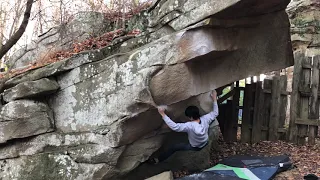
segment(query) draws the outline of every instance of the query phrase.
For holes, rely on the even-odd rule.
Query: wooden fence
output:
[[[245,84],[245,87],[239,87],[239,82],[236,82],[234,87],[224,96],[218,100],[220,113],[218,119],[223,136],[225,141],[230,142],[237,140],[238,127],[241,127],[241,141],[252,143],[262,140],[270,140],[285,139],[285,135],[286,131],[285,126],[287,99],[288,92],[286,92],[287,80],[286,76],[275,76],[273,80],[265,79],[263,83],[260,81],[253,83],[251,79],[251,84]],[[240,92],[244,93],[243,105],[239,106]],[[242,110],[242,116],[241,121],[239,121],[239,110]],[[221,103],[227,100],[226,104],[221,104]]]
[[[239,109],[243,108],[239,106],[240,92],[241,88],[243,91],[243,88],[239,87],[239,81],[235,83],[235,87],[232,87],[231,91],[221,98],[218,99],[219,107],[219,117],[217,118],[219,122],[221,131],[223,135],[224,140],[228,142],[238,141],[237,140],[238,119]],[[228,100],[231,96],[233,100]],[[221,103],[226,101],[226,103],[225,104],[221,104]]]
[[[296,143],[301,144],[305,144],[308,138],[308,143],[312,145],[315,144],[315,137],[318,130],[318,126],[320,126],[319,113],[319,76],[320,56],[310,57],[305,57],[304,54],[297,54],[295,65],[294,69],[293,82],[293,86],[291,98],[290,109],[290,119],[289,140]]]
[[[263,140],[270,140],[285,139],[285,133],[286,131],[285,126],[287,99],[288,92],[286,92],[287,80],[286,76],[276,76],[271,80],[265,79],[263,83],[260,81],[250,84],[246,84],[244,92],[244,98],[243,117],[241,125],[241,142],[247,142],[254,143]]]
[[[307,57],[303,54],[297,54],[293,75],[293,81],[292,92],[287,92],[287,76],[278,73],[271,79],[266,79],[262,82],[260,81],[253,83],[251,79],[251,84],[245,84],[245,87],[239,87],[239,81],[232,85],[232,90],[218,100],[220,110],[220,114],[218,118],[225,141],[236,141],[238,127],[241,127],[241,142],[254,143],[263,140],[289,140],[303,145],[307,142],[311,145],[315,143],[315,138],[318,132],[318,127],[320,126],[319,113],[319,105],[320,91],[319,82],[320,56]],[[243,106],[239,105],[240,92],[244,92]],[[240,109],[242,112],[242,117],[241,122],[238,117]],[[286,115],[290,103],[290,118]],[[227,103],[221,104],[222,102],[227,100]]]

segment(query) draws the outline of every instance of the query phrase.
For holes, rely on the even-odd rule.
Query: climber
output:
[[[199,151],[203,148],[208,144],[208,130],[211,123],[215,120],[219,113],[218,111],[217,98],[217,93],[214,89],[210,95],[213,101],[213,111],[205,115],[200,117],[199,111],[198,107],[194,106],[190,106],[185,109],[185,114],[189,119],[191,121],[184,123],[176,123],[171,120],[165,113],[165,109],[159,106],[158,111],[161,116],[170,129],[177,132],[187,132],[188,136],[189,143],[181,143],[173,145],[169,150],[163,153],[157,158],[151,158],[147,161],[150,163],[156,164],[165,160],[177,151],[185,151],[190,150],[195,151]]]

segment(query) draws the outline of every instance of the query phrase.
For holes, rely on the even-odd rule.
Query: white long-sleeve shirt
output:
[[[205,115],[200,117],[200,123],[194,121],[190,122],[182,123],[176,123],[171,120],[168,116],[164,116],[163,119],[168,126],[174,131],[179,132],[186,132],[188,135],[189,143],[190,143],[192,147],[196,147],[201,148],[206,145],[206,144],[208,140],[208,129],[211,123],[211,122],[215,120],[219,113],[217,102],[215,102],[217,101],[213,102],[213,111]]]

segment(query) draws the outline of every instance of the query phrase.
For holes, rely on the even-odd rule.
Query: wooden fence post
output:
[[[227,102],[228,103],[219,105],[219,114],[218,119],[220,126],[221,131],[223,135],[223,139],[226,141],[230,141],[230,136],[229,132],[230,128],[229,124],[231,123],[232,117],[232,113],[231,115],[230,111],[232,108],[232,102],[231,100],[227,100]]]
[[[302,76],[300,77],[299,93],[302,93],[300,92],[301,90],[305,91],[309,91],[310,90],[310,86],[311,70],[310,68],[306,68],[302,69]],[[309,96],[300,96],[300,106],[299,108],[300,118],[304,118],[307,119],[309,115]],[[296,126],[298,127],[297,142],[298,144],[303,145],[305,144],[305,139],[307,135],[308,131],[308,125],[307,125],[300,124]],[[306,57],[304,57],[301,62],[302,66],[309,66],[311,67],[311,59]]]
[[[268,130],[269,126],[271,104],[271,93],[265,93],[264,94],[264,99],[265,97],[264,104],[264,115],[263,122],[262,126],[266,128],[266,130],[263,130],[262,133],[262,140],[268,140],[269,128]],[[272,84],[272,80],[269,79],[265,79],[263,85],[264,91],[269,91],[271,92]]]
[[[316,58],[312,57],[312,70],[311,89],[311,95],[310,112],[309,119],[313,119],[317,120],[319,117],[319,104],[318,97],[319,79],[319,66],[320,56],[318,56],[314,57]],[[315,143],[315,126],[309,126],[308,142],[310,145],[314,145]]]
[[[287,75],[283,75],[281,76],[280,77],[280,90],[281,94],[280,98],[279,119],[278,130],[280,129],[284,129],[285,128],[286,114],[287,105],[288,101],[287,86]],[[278,139],[280,140],[284,140],[286,139],[285,134],[286,136],[286,132],[280,132],[278,131]]]
[[[295,62],[293,77],[292,84],[293,84],[291,96],[290,109],[290,115],[289,130],[288,137],[289,141],[294,142],[298,141],[297,140],[297,127],[295,122],[298,115],[298,110],[299,104],[298,106],[299,98],[299,87],[300,77],[302,69],[302,66],[300,61],[304,56],[304,54],[302,53],[296,53],[294,58]]]
[[[237,132],[238,128],[239,110],[239,104],[240,94],[239,81],[237,81],[235,87],[234,86],[235,93],[232,100],[232,120],[230,124],[228,125],[231,127],[230,130],[229,135],[230,133],[230,141],[232,142],[237,141]]]
[[[269,140],[273,141],[278,139],[278,133],[280,114],[280,110],[279,112],[280,106],[280,99],[281,93],[280,88],[280,77],[281,76],[277,75],[273,77],[271,93],[271,110],[270,114],[269,131]]]
[[[252,124],[252,141],[250,142],[254,143],[258,142],[261,140],[261,136],[263,117],[264,119],[263,114],[265,105],[264,100],[264,94],[262,90],[262,82],[260,81],[259,80],[256,84],[255,96],[254,107],[254,112]]]
[[[255,85],[256,84],[246,84],[244,94],[243,114],[241,129],[241,142],[246,143],[252,142],[251,141],[251,128],[250,130],[251,123],[251,119],[253,100],[253,89]]]

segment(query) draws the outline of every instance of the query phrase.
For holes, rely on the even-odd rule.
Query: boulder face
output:
[[[0,115],[1,115],[0,122],[0,128],[1,132],[0,137],[0,143],[4,143],[7,141],[12,139],[23,138],[50,132],[53,130],[53,118],[52,113],[49,107],[45,104],[41,102],[37,102],[28,100],[17,100],[19,101],[14,101],[7,104],[2,107]]]
[[[287,12],[290,18],[291,26],[291,35],[292,43],[294,51],[301,52],[306,54],[306,56],[314,56],[320,54],[320,19],[320,2],[316,0],[294,0],[288,5]]]
[[[4,93],[3,97],[4,101],[8,102],[19,99],[23,98],[38,97],[44,96],[47,95],[54,93],[58,88],[59,90],[59,86],[55,80],[51,80],[47,78],[44,78],[39,80],[33,81],[27,81],[19,84],[14,87],[5,90]]]
[[[311,58],[320,55],[320,20],[319,22],[320,16],[320,2],[316,0],[292,0],[289,4],[286,10],[290,20],[291,28],[290,26],[291,34],[291,39],[294,57],[297,62],[301,61],[307,57]],[[294,67],[293,66],[286,69],[287,74],[288,78],[288,91],[292,91],[292,85],[293,71]],[[269,78],[273,78],[274,74],[271,73]],[[288,112],[287,111],[288,116],[290,108],[287,108]]]
[[[169,139],[186,140],[186,137],[178,138],[178,134],[169,132],[162,128],[163,122],[155,107],[159,105],[168,105],[168,114],[175,121],[185,121],[184,110],[189,105],[199,106],[202,115],[212,110],[212,103],[208,95],[211,90],[246,77],[287,67],[293,64],[289,30],[289,21],[285,10],[288,0],[267,1],[259,0],[225,0],[212,1],[202,0],[198,1],[188,0],[159,0],[148,10],[148,14],[143,21],[147,21],[146,30],[139,36],[102,49],[83,52],[72,57],[53,64],[18,75],[5,82],[4,98],[7,103],[1,109],[0,125],[3,130],[0,135],[0,176],[5,179],[124,179],[131,175],[135,177],[141,177],[147,159],[165,148]],[[218,124],[213,124],[209,146],[198,153],[179,153],[168,161],[166,167],[186,166],[193,170],[198,170],[207,167],[203,162],[201,167],[193,167],[192,159],[204,162],[208,159],[211,147],[218,138]],[[30,88],[34,92],[15,93]],[[48,82],[53,82],[51,87],[39,85]],[[188,160],[184,159],[187,155],[195,158]]]

